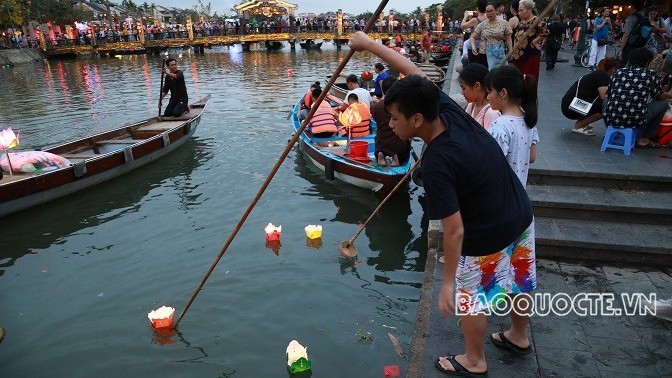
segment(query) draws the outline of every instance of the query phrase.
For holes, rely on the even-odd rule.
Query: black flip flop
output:
[[[509,340],[505,337],[503,331],[497,334],[500,338],[500,340],[495,339],[491,334],[490,337],[491,341],[497,346],[508,350],[521,355],[528,355],[533,351],[531,346],[525,347],[527,348],[522,348],[514,344]]]
[[[455,371],[448,370],[442,367],[438,357],[435,363],[435,367],[441,372],[445,374],[453,376],[468,377],[476,378],[481,377],[488,377],[488,372],[486,371],[482,373],[477,373],[471,372],[464,368],[460,363],[456,361],[455,356],[448,356],[447,358],[452,365]]]

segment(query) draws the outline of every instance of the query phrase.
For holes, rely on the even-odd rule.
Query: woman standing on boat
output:
[[[170,58],[166,60],[166,66],[165,71],[166,77],[164,85],[162,89],[159,105],[159,109],[161,109],[161,101],[167,94],[169,90],[171,94],[169,103],[166,108],[163,116],[173,116],[178,117],[188,111],[188,96],[183,72],[177,69],[177,64],[175,58]]]

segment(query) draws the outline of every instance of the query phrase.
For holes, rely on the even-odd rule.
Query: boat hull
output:
[[[305,155],[316,168],[324,172],[327,180],[335,179],[369,190],[380,193],[387,193],[401,181],[412,165],[411,160],[399,167],[381,167],[371,163],[361,163],[342,155],[346,148],[337,146],[325,148],[317,146],[314,139],[304,132],[299,139],[299,151]],[[360,140],[369,142],[369,157],[375,149],[375,134],[361,138],[353,138],[353,140]],[[298,105],[293,108],[292,117],[293,125],[296,132],[301,125],[297,118]],[[333,142],[343,144],[344,138],[330,138]],[[334,153],[340,149],[340,153]]]
[[[0,217],[43,204],[105,182],[157,160],[170,153],[188,141],[195,132],[202,115],[202,108],[197,115],[155,135],[144,139],[137,139],[137,143],[115,144],[107,152],[103,151],[94,157],[72,159],[73,165],[42,174],[5,176],[8,181],[0,185]],[[77,141],[45,150],[52,153],[63,156],[66,151],[82,143],[115,135],[121,132],[133,130],[140,134],[144,131],[140,122],[138,127],[126,126]],[[83,156],[88,151],[70,151]]]

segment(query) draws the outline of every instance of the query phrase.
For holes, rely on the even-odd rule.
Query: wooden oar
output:
[[[317,98],[306,119],[302,122],[300,127],[288,143],[253,199],[239,220],[235,228],[231,233],[215,259],[199,284],[193,293],[187,304],[175,323],[173,327],[177,327],[211,274],[214,269],[225,253],[240,229],[266,189],[304,130],[307,126],[321,103],[325,98],[336,80],[346,65],[355,53],[355,50],[350,49],[339,65],[323,90],[321,95]],[[382,0],[378,7],[369,20],[364,30],[365,34],[370,31],[387,4],[389,0]]]
[[[374,210],[369,217],[362,226],[352,238],[346,241],[341,242],[339,245],[342,255],[346,257],[353,257],[357,255],[357,249],[354,245],[354,242],[356,239],[366,227],[369,223],[382,207],[404,182],[409,178],[411,174],[419,165],[423,157],[421,157],[415,161],[415,162],[408,171],[392,190],[388,194]]]
[[[162,91],[164,83],[165,71],[165,66],[166,58],[162,59],[161,68],[161,78],[159,92],[159,112],[158,117],[161,117],[162,103],[162,96],[163,92]]]

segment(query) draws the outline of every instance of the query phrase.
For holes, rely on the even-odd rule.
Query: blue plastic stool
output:
[[[603,152],[608,148],[622,150],[625,155],[629,155],[635,144],[638,138],[638,129],[608,126],[605,136],[602,143],[601,150]]]

